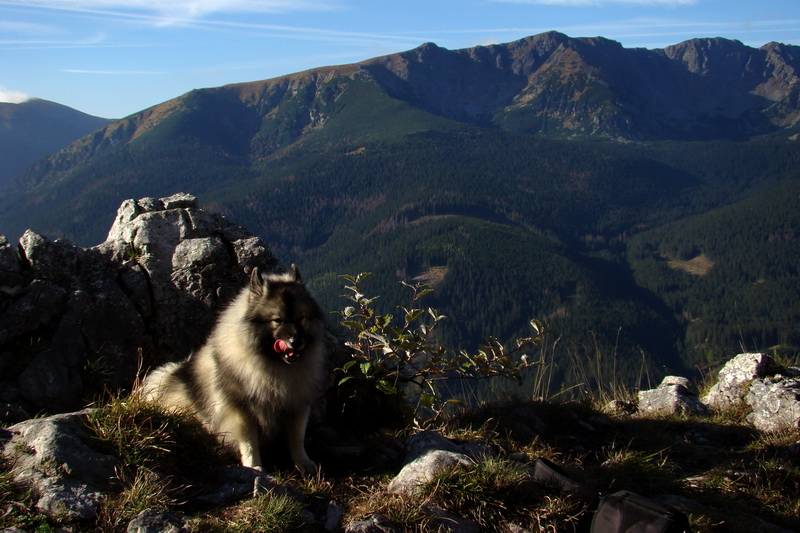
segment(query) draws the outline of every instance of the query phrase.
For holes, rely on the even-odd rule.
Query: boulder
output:
[[[27,420],[8,428],[11,437],[1,448],[2,454],[11,465],[11,471],[15,481],[29,486],[37,498],[36,508],[47,516],[86,520],[94,519],[105,493],[109,491],[114,477],[118,459],[92,449],[87,443],[90,437],[86,428],[86,417],[88,410],[74,413],[55,415],[45,418]]]
[[[747,416],[747,420],[755,427],[763,431],[777,431],[791,427],[800,427],[800,379],[782,376],[778,378],[757,378],[753,380],[745,397],[745,402],[752,408],[752,412]]]
[[[730,360],[720,369],[716,382],[703,397],[702,401],[710,407],[723,409],[730,406],[743,404],[749,386],[753,379],[769,376],[777,367],[770,356],[760,353],[742,353]]]
[[[436,474],[459,464],[466,466],[472,465],[473,461],[463,454],[442,450],[431,450],[404,466],[398,475],[388,484],[388,493],[402,493],[413,494],[419,491],[420,487],[433,479]]]
[[[396,477],[390,482],[387,490],[391,493],[407,493],[412,494],[418,491],[420,486],[429,481],[439,472],[458,464],[467,466],[474,464],[474,460],[468,456],[464,448],[432,431],[424,431],[409,438],[404,466]]]
[[[699,401],[696,391],[687,378],[672,376],[666,376],[656,389],[642,391],[638,392],[638,409],[640,413],[651,413],[671,415],[706,415],[710,413],[708,407]]]
[[[719,372],[717,381],[709,390],[703,399],[708,405],[721,410],[742,405],[751,411],[747,419],[754,427],[762,431],[775,431],[790,427],[800,427],[800,369],[780,367],[770,355],[759,353],[742,353],[728,361]]]

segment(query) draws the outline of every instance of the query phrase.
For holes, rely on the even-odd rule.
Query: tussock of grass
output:
[[[355,485],[356,493],[350,500],[345,522],[361,521],[377,515],[400,527],[402,531],[421,533],[431,531],[436,531],[433,518],[427,510],[427,499],[405,494],[390,494],[382,490],[377,490],[375,485]],[[378,486],[385,489],[385,484]]]
[[[269,492],[245,501],[214,514],[193,520],[190,525],[191,531],[201,533],[256,533],[305,531],[305,523],[302,517],[302,506],[288,496]]]
[[[179,474],[189,469],[193,470],[206,465],[220,464],[221,449],[216,439],[208,433],[191,413],[165,412],[160,406],[142,399],[136,395],[116,397],[91,412],[88,417],[89,427],[96,439],[95,446],[115,455],[126,465],[133,468],[143,467],[150,469],[158,467],[170,474]]]
[[[504,518],[508,519],[509,515],[516,514],[519,508],[529,505],[534,500],[538,499],[534,494],[529,472],[522,464],[494,458],[489,458],[468,467],[462,466],[447,470],[435,476],[433,480],[425,485],[422,490],[437,507],[459,516],[467,516],[484,528],[492,528]]]
[[[99,514],[98,523],[104,531],[126,531],[128,523],[142,511],[147,509],[168,510],[178,502],[173,496],[173,491],[168,482],[153,472],[141,466],[134,474],[123,474],[119,476],[123,489],[120,493],[106,499]]]

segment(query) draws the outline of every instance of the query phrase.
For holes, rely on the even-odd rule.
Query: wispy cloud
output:
[[[109,15],[127,18],[149,19],[158,24],[168,24],[186,22],[199,19],[215,13],[277,13],[293,11],[330,11],[342,8],[341,0],[0,0],[0,5],[76,12],[101,15]]]
[[[125,70],[105,70],[83,69],[63,69],[60,71],[67,73],[101,75],[161,75],[165,72],[155,71]]]
[[[0,86],[0,102],[11,103],[21,103],[26,101],[30,99],[30,96],[20,91],[8,90]]]
[[[696,4],[701,0],[490,0],[497,3],[531,4],[561,6],[566,7],[587,6],[616,5],[623,4],[645,6],[679,6]]]

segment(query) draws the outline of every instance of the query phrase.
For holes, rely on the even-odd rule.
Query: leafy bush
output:
[[[423,308],[419,301],[433,290],[420,283],[414,284],[402,282],[411,292],[409,305],[398,307],[399,316],[378,313],[372,305],[376,299],[363,295],[360,284],[369,273],[362,273],[356,276],[342,276],[349,284],[344,287],[349,292],[344,296],[354,304],[340,312],[342,326],[347,329],[348,339],[345,344],[351,351],[351,358],[338,370],[346,374],[339,382],[340,386],[353,379],[369,380],[379,390],[390,395],[410,394],[418,410],[428,408],[440,413],[445,404],[458,401],[446,396],[439,384],[443,381],[481,379],[501,377],[521,382],[521,371],[538,363],[532,362],[521,350],[540,342],[547,329],[539,320],[530,320],[533,336],[517,339],[514,348],[508,350],[497,338],[487,337],[485,345],[479,347],[475,354],[463,350],[453,353],[437,342],[435,334],[437,326],[445,317],[432,308]],[[408,391],[409,385],[413,385],[417,391]]]

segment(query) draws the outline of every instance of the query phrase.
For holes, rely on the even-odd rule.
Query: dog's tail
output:
[[[178,371],[182,369],[184,362],[172,362],[161,366],[148,374],[142,382],[140,386],[134,389],[133,393],[143,400],[159,403],[165,408],[182,410],[191,407],[191,402],[185,393],[185,387],[178,375]]]

